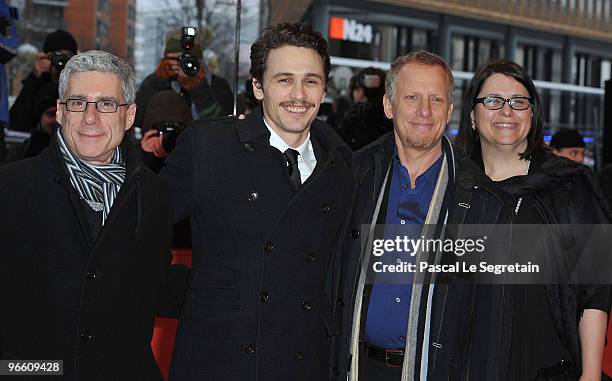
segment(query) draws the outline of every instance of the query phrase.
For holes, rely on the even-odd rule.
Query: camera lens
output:
[[[179,57],[178,62],[181,68],[186,75],[192,77],[196,75],[199,69],[199,62],[197,58],[188,53],[184,53]]]
[[[58,73],[63,69],[69,57],[63,53],[59,51],[57,51],[48,54],[48,59],[51,60],[52,64]]]

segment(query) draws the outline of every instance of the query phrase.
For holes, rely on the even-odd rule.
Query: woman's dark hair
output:
[[[531,99],[532,109],[531,127],[527,137],[527,147],[525,152],[520,153],[520,159],[527,159],[537,150],[544,147],[543,117],[538,94],[532,80],[524,69],[516,63],[507,59],[500,59],[484,65],[478,68],[465,90],[462,103],[459,130],[455,143],[466,155],[479,154],[481,149],[478,134],[472,127],[471,113],[477,105],[475,101],[485,82],[491,76],[497,73],[502,74],[511,78],[522,84],[527,90]]]
[[[277,25],[268,27],[263,31],[261,35],[252,45],[250,54],[251,64],[250,73],[259,83],[263,83],[263,76],[266,69],[267,58],[270,50],[286,46],[290,46],[308,48],[315,50],[322,59],[324,68],[325,80],[327,84],[331,65],[327,42],[319,32],[314,30],[310,25],[299,23],[281,23]]]

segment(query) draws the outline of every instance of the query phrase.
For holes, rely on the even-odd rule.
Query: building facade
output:
[[[425,49],[439,54],[449,62],[457,78],[455,99],[460,101],[465,85],[478,66],[496,58],[509,58],[524,66],[535,81],[542,99],[547,137],[563,127],[578,129],[586,138],[587,145],[596,156],[590,160],[597,161],[601,148],[604,82],[611,77],[612,63],[612,0],[510,0],[503,2],[495,0],[390,0],[364,1],[327,0],[304,0],[290,8],[271,5],[271,23],[283,20],[304,20],[323,32],[328,39],[335,66],[347,66],[354,69],[371,65],[385,67],[396,57],[414,50]],[[456,112],[450,130],[452,134],[459,116]]]
[[[64,12],[64,27],[73,34],[78,42],[80,50],[84,51],[94,49],[105,50],[123,58],[132,64],[134,63],[134,51],[136,7],[135,0],[70,0]]]

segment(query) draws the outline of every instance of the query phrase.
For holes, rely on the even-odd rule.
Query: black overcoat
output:
[[[149,169],[137,167],[133,154],[127,154],[127,175],[106,222],[95,241],[92,237],[82,201],[70,183],[57,142],[53,139],[50,146],[39,156],[2,167],[0,171],[0,295],[2,310],[0,317],[0,353],[3,359],[30,360],[64,360],[64,380],[102,381],[115,380],[161,380],[161,374],[155,362],[150,345],[155,315],[158,310],[170,262],[171,209],[167,188]],[[180,294],[171,298],[180,301]],[[16,377],[22,381],[28,377]]]
[[[314,120],[310,130],[317,163],[315,171],[296,193],[291,187],[286,172],[286,162],[281,152],[269,144],[270,134],[265,126],[260,108],[243,120],[232,117],[197,121],[179,137],[179,141],[161,173],[169,182],[175,203],[175,221],[191,215],[193,252],[192,278],[179,325],[170,379],[182,381],[209,380],[324,380],[329,378],[330,356],[337,331],[330,318],[333,301],[330,295],[336,250],[342,238],[343,226],[350,207],[353,184],[350,150],[327,124]]]

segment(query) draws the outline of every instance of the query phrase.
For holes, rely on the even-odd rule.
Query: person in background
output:
[[[34,112],[39,121],[36,128],[31,134],[30,138],[25,143],[25,147],[24,158],[37,156],[45,148],[49,145],[51,137],[58,125],[56,121],[56,102],[59,98],[57,84],[49,82],[38,91],[35,98],[35,107]]]
[[[4,129],[9,125],[8,94],[8,80],[5,66],[16,54],[17,48],[19,44],[15,22],[15,16],[14,8],[9,7],[4,0],[0,0],[0,164],[4,161],[6,153],[6,148],[4,138]]]
[[[144,163],[156,173],[159,173],[164,163],[165,159],[174,148],[176,144],[177,137],[186,129],[193,119],[188,101],[179,94],[171,90],[163,90],[153,96],[147,106],[147,110],[144,114],[143,127],[143,138],[141,141],[141,147],[145,153],[143,159]],[[147,139],[153,136],[161,136],[161,145],[155,145],[155,139]]]
[[[199,34],[196,32],[194,41],[188,52],[194,58],[198,60],[199,64],[197,72],[187,74],[179,64],[179,57],[184,53],[183,38],[183,28],[178,28],[168,33],[165,45],[164,55],[155,71],[144,79],[139,88],[136,95],[136,102],[138,109],[135,121],[135,126],[142,127],[147,106],[152,97],[157,93],[164,90],[172,90],[184,97],[190,105],[193,119],[231,115],[233,111],[233,94],[229,85],[226,80],[211,73],[202,61],[203,48]]]
[[[22,82],[22,88],[13,105],[10,110],[10,116],[9,129],[28,132],[33,131],[39,122],[39,119],[35,112],[36,104],[36,95],[43,86],[50,82],[57,84],[58,78],[61,71],[70,57],[77,54],[78,48],[77,43],[72,34],[64,30],[59,29],[47,35],[42,48],[42,52],[38,53],[36,60],[34,62],[32,71],[28,75]]]
[[[192,120],[191,110],[186,99],[172,90],[164,90],[154,95],[148,105],[144,117],[143,130],[145,132],[141,141],[141,147],[144,153],[143,163],[155,173],[159,173],[164,164],[166,156],[174,149],[178,136],[188,127]],[[191,235],[189,217],[188,217],[174,225],[174,231],[172,243],[173,247],[191,247]],[[148,137],[160,137],[161,144],[155,145],[156,140]]]
[[[558,156],[565,157],[578,163],[582,164],[584,160],[585,148],[585,144],[582,135],[577,131],[564,128],[558,131],[553,135],[549,145],[553,149],[553,153]]]
[[[383,105],[385,74],[382,70],[371,67],[360,70],[351,80],[349,88],[349,95],[354,102],[346,112],[339,124],[339,132],[341,136],[354,151],[364,146],[373,141],[382,135],[392,130],[393,126],[392,121],[385,116]]]

